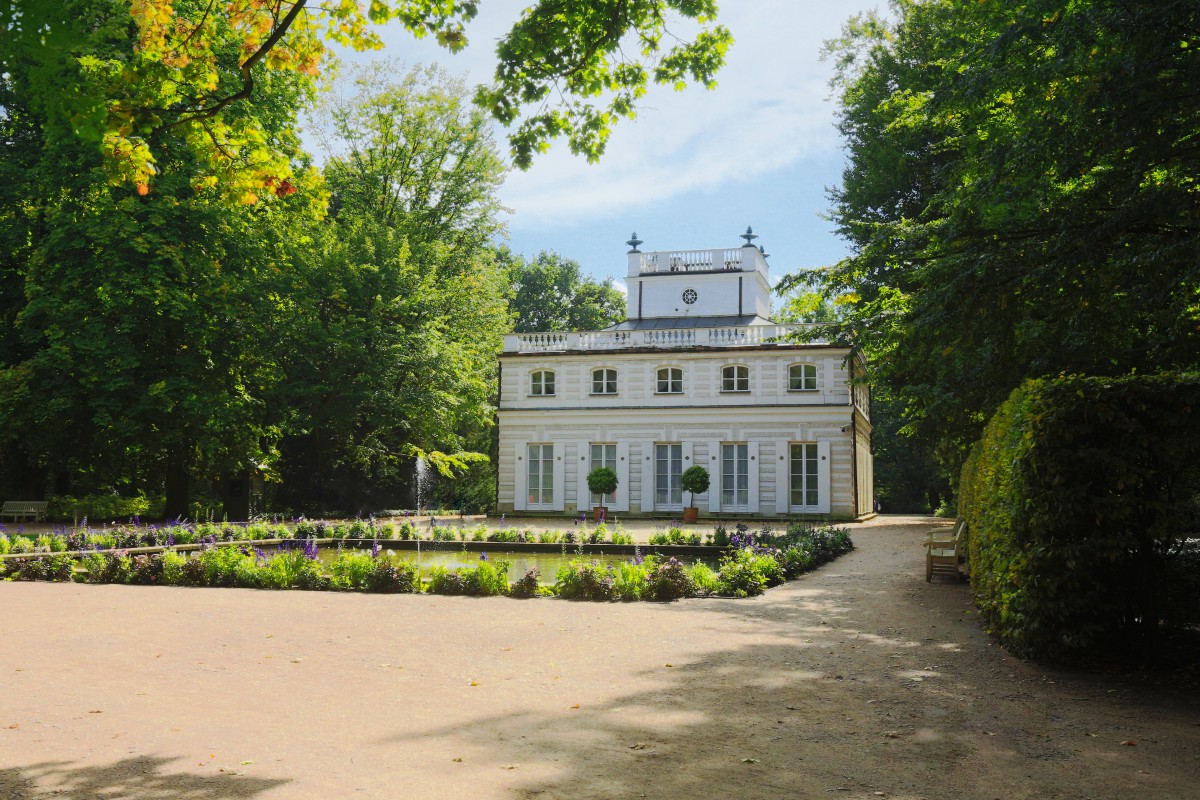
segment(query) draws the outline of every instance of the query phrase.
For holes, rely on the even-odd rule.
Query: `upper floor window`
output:
[[[531,385],[530,394],[534,396],[553,396],[555,393],[555,374],[552,370],[534,371],[531,376]]]
[[[722,392],[747,392],[750,390],[749,383],[749,374],[748,367],[739,365],[731,365],[722,368]]]
[[[617,394],[617,373],[616,369],[602,368],[593,370],[592,375],[592,394]]]
[[[816,366],[811,364],[797,364],[789,366],[788,391],[815,391],[817,387],[817,373]]]
[[[682,368],[667,367],[657,369],[656,393],[662,394],[671,393],[683,393],[683,372]]]

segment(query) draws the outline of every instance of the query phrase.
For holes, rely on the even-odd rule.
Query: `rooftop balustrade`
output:
[[[747,246],[738,248],[644,252],[634,251],[629,253],[629,278],[654,274],[690,272],[737,271],[752,272],[758,270],[766,277],[768,268],[765,257],[757,248]]]
[[[676,328],[618,331],[594,331],[508,334],[504,338],[504,353],[541,353],[606,351],[639,349],[712,348],[775,345],[792,345],[800,343],[798,334],[815,328],[814,324],[779,324],[705,328]],[[826,339],[812,339],[805,343],[816,344],[828,344]]]

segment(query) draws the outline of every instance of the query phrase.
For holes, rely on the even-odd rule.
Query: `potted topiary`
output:
[[[590,492],[604,496],[614,493],[618,485],[618,477],[613,469],[605,467],[599,467],[592,470],[587,477],[587,482]],[[594,521],[603,521],[606,517],[607,508],[602,504],[594,508]]]
[[[708,490],[710,483],[709,473],[703,466],[694,465],[683,472],[680,483],[683,490],[688,491],[691,495],[689,506],[684,509],[684,522],[693,523],[697,521],[698,511],[694,506],[695,496]]]

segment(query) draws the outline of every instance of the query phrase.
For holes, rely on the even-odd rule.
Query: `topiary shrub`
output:
[[[1122,378],[1062,377],[1032,380],[1016,390],[993,416],[963,469],[959,497],[960,511],[968,523],[971,584],[983,620],[1008,649],[1021,656],[1074,660],[1137,638],[1152,648],[1161,622],[1184,609],[1163,602],[1172,592],[1173,563],[1187,552],[1186,538],[1197,530],[1196,499],[1200,481],[1200,375],[1159,375]]]

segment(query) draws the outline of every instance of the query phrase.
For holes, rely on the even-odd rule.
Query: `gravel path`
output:
[[[925,582],[920,537],[940,520],[886,517],[852,529],[858,550],[821,570],[752,600],[694,600],[662,605],[106,586],[0,583],[0,798],[191,800],[327,798],[952,798],[1183,798],[1200,796],[1200,701],[1192,695],[1092,675],[1054,672],[1010,658],[979,630],[965,585]]]

